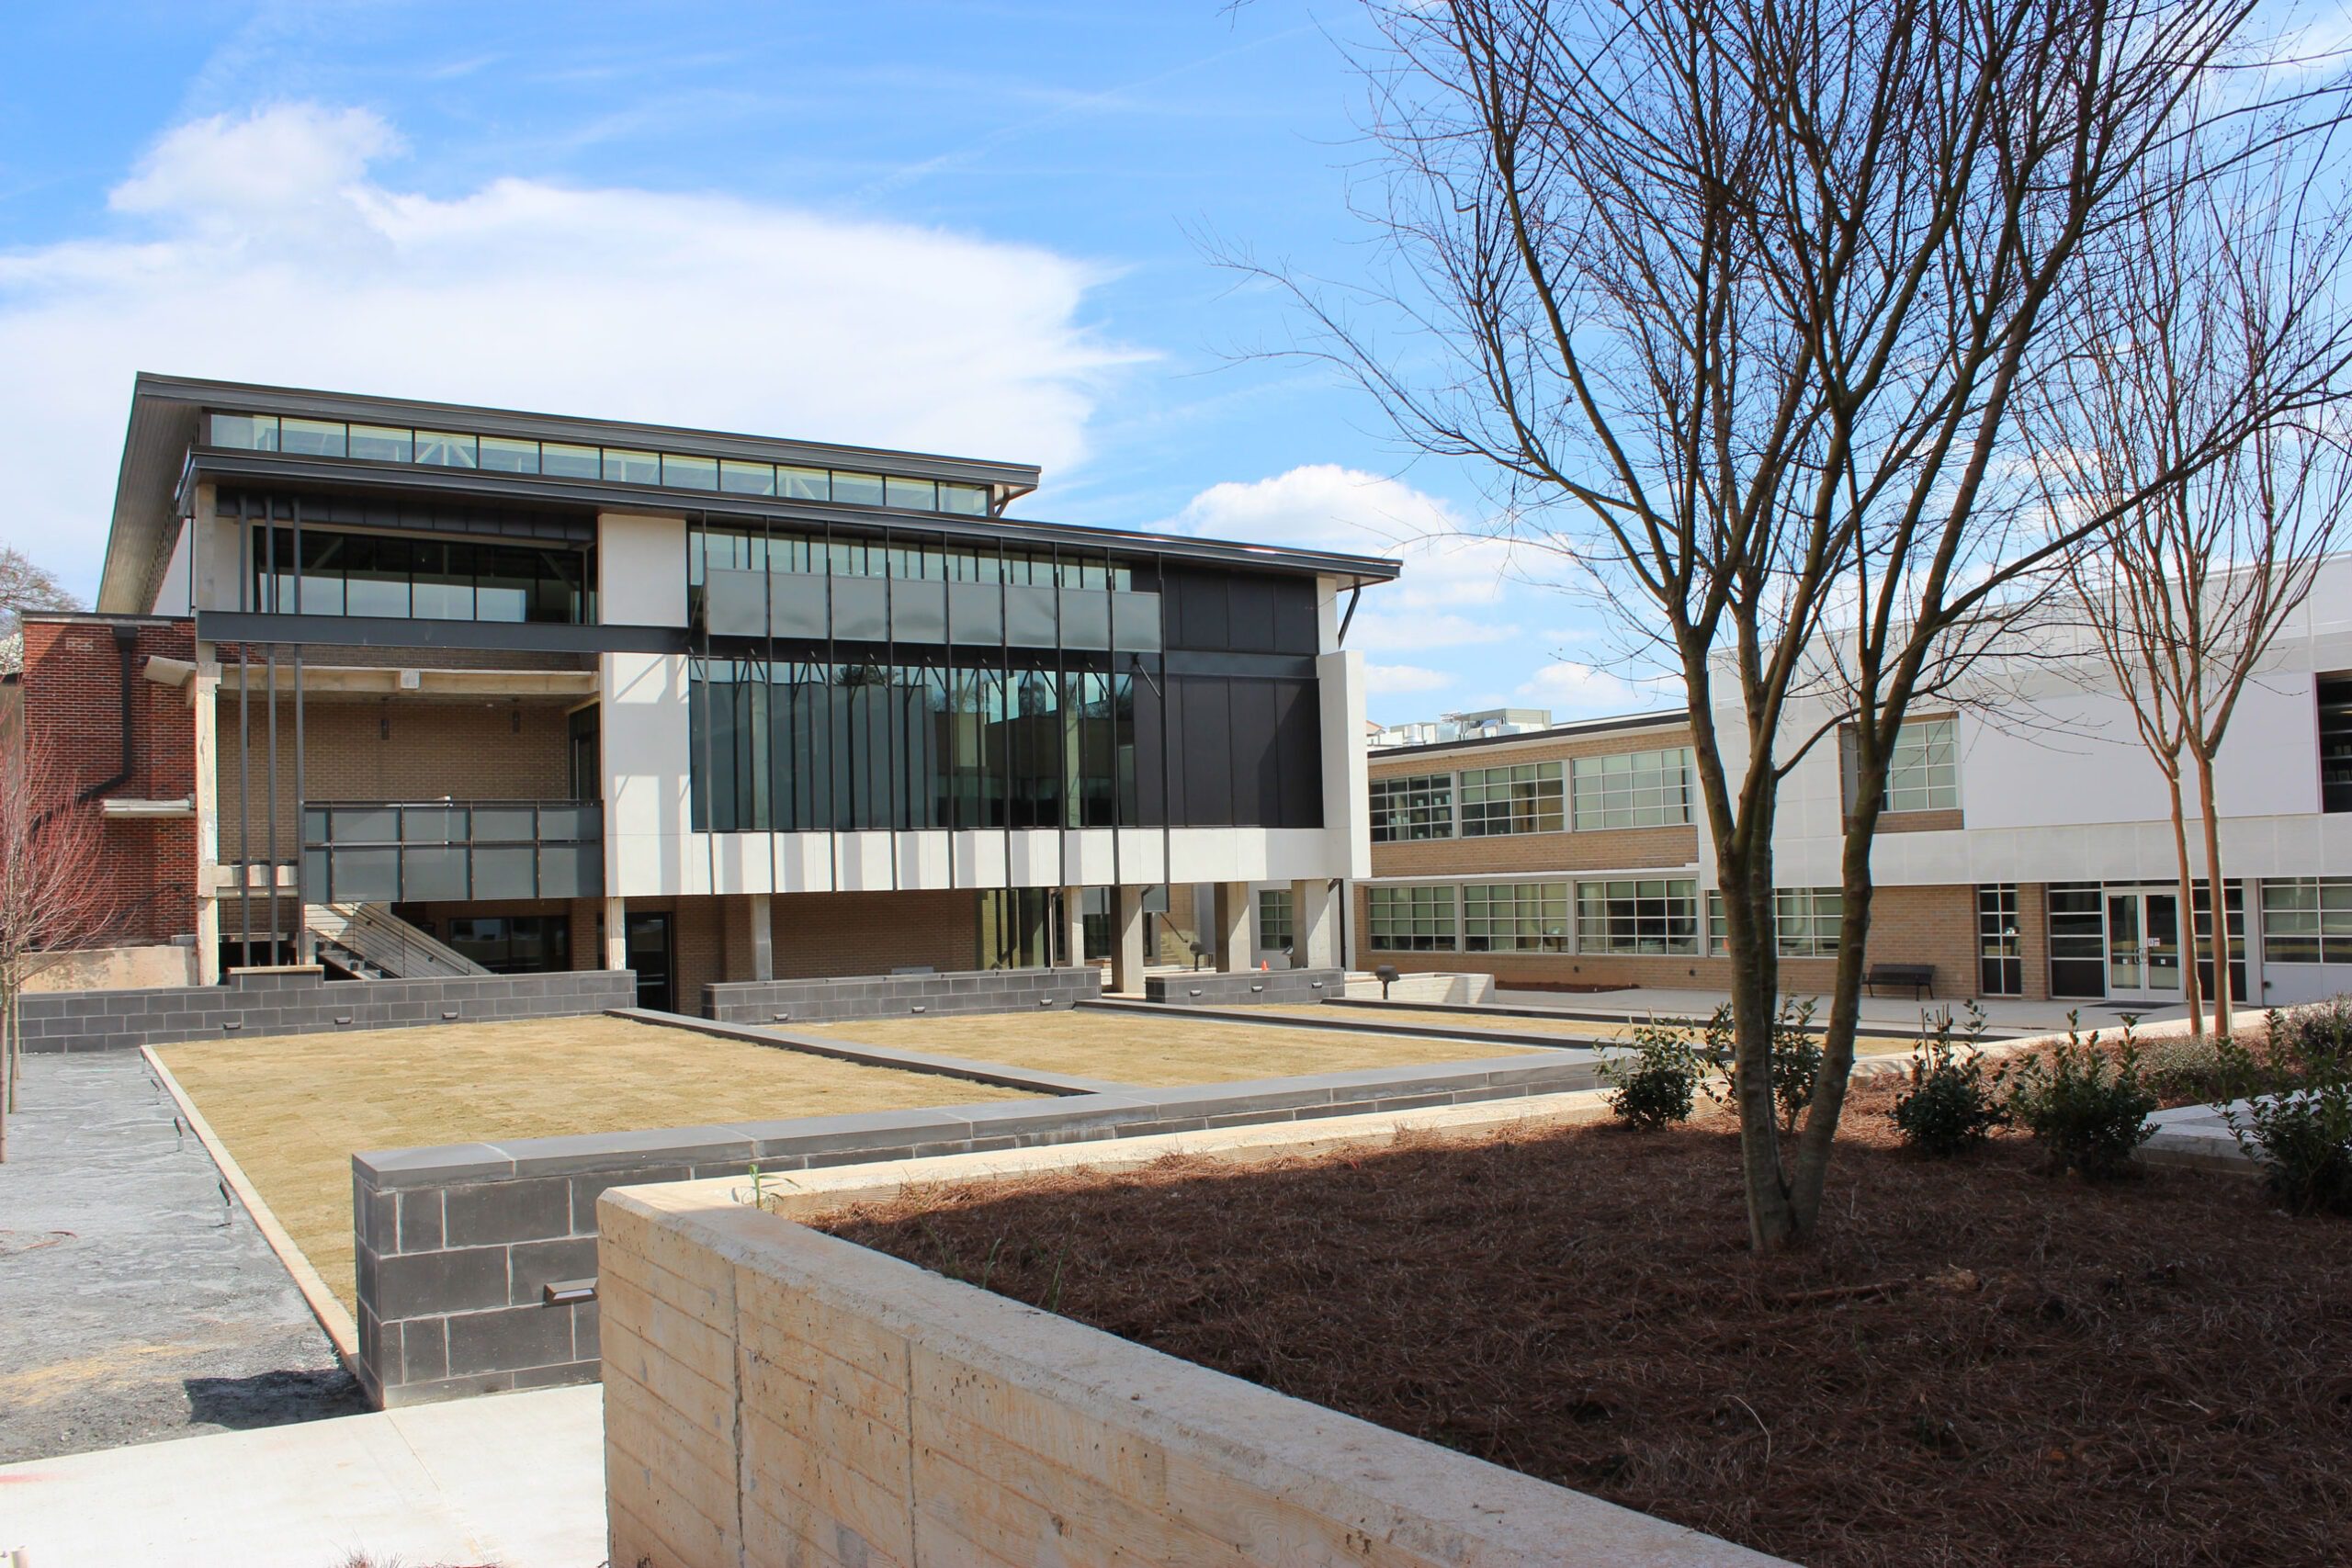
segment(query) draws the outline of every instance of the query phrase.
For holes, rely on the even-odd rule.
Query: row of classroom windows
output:
[[[1692,821],[1695,787],[1690,748],[1672,748],[1547,761],[1374,779],[1368,787],[1372,841],[1387,842],[1561,831],[1572,826],[1576,831],[1687,825]],[[1910,721],[1902,728],[1891,757],[1886,809],[1891,812],[1949,809],[1958,806],[1957,756],[1951,718]]]
[[[1699,891],[1694,879],[1610,879],[1594,881],[1375,886],[1369,889],[1367,945],[1380,951],[1699,955]],[[2265,878],[2259,885],[2259,924],[2265,958],[2274,964],[2352,964],[2352,877]],[[2052,885],[2046,891],[2051,990],[2060,996],[2099,996],[2105,993],[2109,934],[2105,890],[2092,885]],[[1987,995],[2022,995],[2024,954],[2017,884],[1995,884],[1977,887],[1979,985]],[[1776,940],[1782,957],[1834,956],[1838,952],[1843,895],[1836,886],[1776,890]],[[2229,962],[2241,971],[2246,952],[2243,886],[2225,885]],[[2213,946],[2210,887],[2194,888],[2193,924],[2198,960],[2210,967]],[[1710,889],[1706,894],[1706,953],[1720,956],[1727,948],[1722,894]]]

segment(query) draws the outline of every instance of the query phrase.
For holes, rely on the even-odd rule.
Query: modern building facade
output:
[[[1012,519],[1006,508],[1038,481],[1029,466],[344,394],[141,376],[136,386],[95,625],[179,627],[186,646],[139,660],[138,681],[179,694],[190,753],[180,837],[123,845],[185,886],[202,972],[311,954],[362,974],[451,961],[496,971],[628,966],[649,1004],[695,1010],[716,981],[1114,960],[1115,984],[1140,983],[1147,907],[1200,903],[1224,963],[1247,963],[1261,893],[1290,900],[1300,959],[1339,960],[1341,882],[1365,873],[1362,661],[1341,645],[1353,597],[1396,574],[1390,561]],[[42,702],[40,671],[28,664],[28,713]]]
[[[1875,892],[1869,964],[1932,966],[1936,996],[2079,998],[2131,1008],[2180,1000],[2191,940],[2210,976],[2213,931],[2210,891],[2201,882],[2184,911],[2164,784],[2100,660],[2075,634],[2048,633],[2035,654],[1980,669],[1950,706],[1924,705],[1904,731],[1871,861]],[[1538,733],[1374,750],[1368,765],[1372,874],[1353,891],[1356,962],[1421,970],[1476,970],[1529,987],[1724,987],[1720,898],[1690,761],[1688,723],[1677,713],[1564,725]],[[2304,609],[2241,701],[2218,762],[2225,907],[2235,997],[2258,1007],[2352,991],[2352,557],[2328,561]],[[1826,993],[1836,964],[1848,778],[1834,730],[1787,777],[1774,847],[1784,989]],[[1791,732],[1805,732],[1827,715],[1795,716]],[[1736,737],[1736,713],[1717,716]]]

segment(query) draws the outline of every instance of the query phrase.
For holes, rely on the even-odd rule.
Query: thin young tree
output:
[[[2233,981],[2214,764],[2243,694],[2264,671],[2278,637],[2303,609],[2326,558],[2345,542],[2352,479],[2340,429],[2319,410],[2265,423],[2208,463],[2183,462],[2185,445],[2246,399],[2259,403],[2343,330],[2333,287],[2352,245],[2340,199],[2324,204],[2280,168],[2238,166],[2211,181],[2158,180],[2140,218],[2116,233],[2118,284],[2083,314],[2080,344],[2041,392],[2053,515],[2065,516],[2120,495],[2143,498],[2111,516],[2071,562],[2068,584],[2169,793],[2185,942],[2184,990],[2194,1033],[2204,1030],[2194,914],[2198,871],[2184,812],[2184,757],[2193,772],[2211,945],[2213,1032],[2223,1039],[2233,1033]],[[2152,486],[2154,477],[2177,470],[2186,477]]]
[[[1951,688],[2047,587],[2059,560],[2139,496],[2123,496],[2051,537],[2041,527],[2017,406],[2113,270],[2094,241],[2146,198],[2141,171],[2184,141],[2210,151],[2191,166],[2278,155],[2339,110],[2334,79],[2250,73],[2226,107],[2203,85],[2261,53],[2250,6],[2111,0],[1455,0],[1376,8],[1383,43],[1369,63],[1380,196],[1367,209],[1386,254],[1374,283],[1342,292],[1286,276],[1308,314],[1309,343],[1373,393],[1410,446],[1492,474],[1513,536],[1580,571],[1685,684],[1698,793],[1724,896],[1748,1231],[1758,1250],[1792,1246],[1815,1230],[1853,1055],[1872,892],[1870,859],[1896,739],[1917,701]],[[1839,949],[1817,1092],[1786,1150],[1771,1106],[1769,1059],[1779,987],[1772,847],[1780,784],[1813,747],[1834,736],[1851,759]],[[2187,468],[2329,389],[2341,365],[2324,354],[2188,443]]]
[[[23,1049],[22,1002],[27,981],[62,953],[98,942],[112,925],[113,908],[100,876],[100,827],[95,810],[78,808],[40,737],[20,721],[0,729],[0,1162],[6,1160],[8,1121],[17,1109]]]

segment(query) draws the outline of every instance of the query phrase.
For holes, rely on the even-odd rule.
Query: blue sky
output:
[[[1482,528],[1475,475],[1408,457],[1328,370],[1249,354],[1289,336],[1283,301],[1212,264],[1212,243],[1342,280],[1368,265],[1368,233],[1348,209],[1363,94],[1341,49],[1355,14],[1288,3],[720,5],[179,4],[17,4],[0,79],[0,411],[38,463],[2,527],[86,594],[95,581],[132,372],[141,367],[1033,459],[1047,468],[1028,515],[1404,553],[1406,581],[1367,597],[1352,634],[1374,667],[1373,715],[1392,721],[1501,703],[1549,705],[1564,716],[1657,705],[1663,695],[1619,682],[1583,604],[1524,581]]]

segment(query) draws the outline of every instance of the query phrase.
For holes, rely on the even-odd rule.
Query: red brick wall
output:
[[[101,617],[26,618],[22,694],[26,728],[58,773],[61,794],[75,795],[111,777],[120,766],[119,660],[109,620]],[[104,850],[100,875],[117,913],[112,942],[163,941],[196,929],[197,829],[192,818],[107,823],[101,829]],[[131,664],[132,773],[107,794],[129,798],[181,799],[194,792],[194,731],[187,688],[149,681],[142,672],[149,658],[194,660],[192,621],[139,621]],[[73,808],[100,818],[102,807],[94,801]]]

